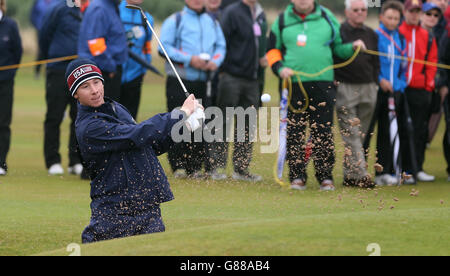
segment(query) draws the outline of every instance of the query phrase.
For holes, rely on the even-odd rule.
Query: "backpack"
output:
[[[432,32],[427,32],[429,33],[428,38],[427,50],[424,60],[427,61],[428,61],[429,54],[431,49],[434,38],[434,36]],[[423,71],[424,74],[425,72],[426,66],[424,66]]]

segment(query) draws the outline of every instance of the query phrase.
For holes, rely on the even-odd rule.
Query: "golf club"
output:
[[[172,61],[166,51],[158,36],[151,25],[145,13],[142,8],[136,5],[128,4],[127,3],[126,8],[131,9],[139,10],[140,11],[148,26],[157,40],[158,43],[164,53],[167,60],[175,73],[178,80],[186,96],[187,97],[191,96],[190,95],[186,88],[175,67]]]
[[[158,36],[151,25],[146,15],[142,8],[136,5],[128,4],[127,3],[126,8],[131,9],[139,10],[142,16],[146,22],[151,31],[157,40],[157,41],[165,56],[176,76],[185,94],[186,98],[189,98],[190,94],[187,90],[174,65]],[[205,114],[201,108],[196,108],[194,112],[187,120],[187,121],[191,127],[191,131],[194,132],[202,126],[206,129],[205,122]],[[198,121],[201,120],[201,122]]]

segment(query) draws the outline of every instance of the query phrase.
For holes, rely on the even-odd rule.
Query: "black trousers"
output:
[[[295,113],[289,109],[288,116],[287,141],[287,158],[290,170],[289,176],[291,182],[298,179],[307,182],[307,163],[305,162],[306,136],[306,128],[309,123],[311,133],[312,151],[317,180],[321,183],[326,180],[333,180],[332,174],[335,163],[334,138],[332,129],[333,125],[334,108],[336,97],[336,88],[332,82],[305,82],[303,85],[309,97],[309,107],[304,113]],[[299,110],[305,105],[305,98],[298,85],[294,83],[290,104],[294,109]]]
[[[414,130],[414,146],[416,154],[416,160],[418,171],[423,171],[423,165],[425,160],[425,156],[426,146],[428,139],[428,133],[429,113],[431,106],[432,97],[432,93],[425,90],[407,88],[405,91],[412,121]],[[410,164],[404,169],[408,172],[412,172],[412,167],[407,167],[411,165]]]
[[[446,122],[446,129],[443,142],[444,155],[447,162],[447,172],[450,176],[450,128],[450,111],[449,113],[450,107],[450,100],[448,95],[444,102],[444,106]]]
[[[139,108],[141,97],[142,86],[144,75],[143,75],[127,83],[121,85],[121,89],[120,98],[119,102],[126,107],[136,121]]]
[[[75,122],[77,114],[77,101],[70,95],[65,78],[65,71],[47,69],[46,88],[46,95],[47,111],[44,124],[44,155],[47,168],[53,165],[61,162],[61,156],[59,152],[60,144],[60,126],[64,118],[66,108],[70,105],[70,111],[69,113],[71,121],[69,140],[69,167],[82,162],[78,148],[78,145],[75,133]]]
[[[7,170],[6,158],[10,148],[11,136],[11,131],[10,126],[12,119],[13,95],[14,80],[12,79],[10,80],[0,81],[0,167]]]
[[[205,146],[205,142],[194,142],[194,135],[192,135],[190,143],[184,142],[175,144],[168,152],[168,159],[173,172],[180,169],[185,169],[188,175],[190,175],[201,170],[206,157]],[[170,112],[176,108],[182,106],[186,99],[186,97],[176,77],[168,77],[166,83],[167,110]],[[206,82],[196,81],[189,81],[183,80],[184,83],[189,93],[194,94],[197,99],[205,99],[206,95]]]
[[[381,91],[381,88],[378,92],[378,100],[377,107],[378,105],[377,115],[378,122],[377,145],[377,162],[383,166],[383,172],[377,172],[377,175],[386,174],[395,174],[395,168],[393,158],[394,150],[390,140],[390,124],[388,102],[390,95],[391,94]],[[406,118],[404,109],[405,101],[404,93],[396,92],[393,94],[395,102],[395,108],[397,116],[399,138],[400,140],[400,147],[399,160],[402,170],[405,171],[411,167],[408,158],[410,159],[408,133],[406,123]]]
[[[104,83],[104,89],[105,97],[107,97],[115,101],[120,102],[122,74],[122,67],[118,66],[114,75],[111,79],[110,74],[112,73],[102,71],[103,77],[105,82]]]

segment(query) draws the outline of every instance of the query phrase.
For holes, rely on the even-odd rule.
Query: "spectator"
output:
[[[218,22],[214,20],[205,11],[203,0],[185,0],[186,5],[182,11],[174,14],[164,21],[161,31],[161,41],[166,49],[170,58],[176,63],[177,70],[180,74],[189,92],[194,94],[199,99],[205,99],[207,87],[207,72],[215,72],[222,63],[225,57],[226,46],[222,31]],[[181,143],[174,146],[169,152],[169,161],[172,169],[176,177],[185,177],[186,175],[193,178],[202,178],[203,176],[201,172],[205,157],[205,145],[202,141],[198,143]],[[167,107],[169,111],[183,104],[185,97],[182,89],[174,73],[170,67],[166,65],[167,79],[166,85]]]
[[[12,118],[13,97],[14,89],[14,79],[17,71],[13,69],[9,70],[0,71],[0,176],[6,175],[8,168],[6,161],[10,146],[11,138],[11,131],[10,126]],[[5,66],[19,64],[23,53],[21,39],[17,24],[14,20],[6,16],[7,5],[6,0],[0,0],[0,37],[2,38],[0,41],[0,67]]]
[[[439,82],[438,86],[440,93],[442,97],[446,124],[446,128],[443,143],[444,155],[447,162],[447,166],[448,182],[450,182],[450,111],[449,113],[450,107],[449,95],[448,91],[450,83],[450,70],[440,70]],[[441,43],[439,47],[439,63],[444,64],[450,64],[450,37],[448,34],[441,39]]]
[[[81,30],[78,45],[78,56],[94,60],[102,71],[105,81],[105,95],[113,100],[119,101],[121,91],[122,69],[122,64],[125,64],[128,58],[128,47],[125,29],[120,18],[118,6],[121,0],[95,0],[90,4],[85,13],[81,26]]]
[[[435,37],[434,32],[434,27],[436,27],[442,17],[442,13],[440,8],[435,4],[431,2],[427,2],[423,4],[423,13],[421,19],[421,27],[426,30],[428,31],[431,36],[429,37]]]
[[[443,111],[443,102],[446,96],[446,92],[445,87],[441,89],[442,85],[440,85],[439,81],[442,70],[438,70],[438,83],[437,88],[434,94],[432,99],[433,113],[431,116],[429,123],[428,144],[432,144],[431,143],[437,131]],[[450,9],[448,4],[448,0],[429,0],[427,3],[435,5],[439,7],[441,14],[441,16],[436,26],[433,27],[433,33],[437,43],[438,47],[441,45],[440,41],[446,37],[448,32],[448,19],[445,15]]]
[[[214,166],[215,150],[217,148],[216,141],[214,141],[205,145],[206,149],[206,153],[204,161],[206,175],[216,180],[222,180],[226,178],[226,175],[224,174],[219,175],[215,170]],[[212,73],[208,71],[208,77],[207,90],[205,102],[205,106],[218,106],[216,101],[218,92],[219,78],[218,70]],[[205,5],[207,13],[215,20],[219,23],[222,19],[223,9],[220,9],[223,0],[206,0]],[[207,120],[205,123],[207,124],[216,118],[212,117],[211,120]]]
[[[377,171],[375,181],[376,185],[381,186],[387,185],[389,186],[396,185],[400,182],[398,178],[401,171],[396,171],[401,162],[394,163],[393,155],[398,154],[399,158],[397,160],[405,156],[402,153],[407,151],[408,142],[403,108],[404,104],[404,91],[406,87],[405,63],[398,59],[392,58],[394,56],[402,56],[406,57],[406,42],[404,38],[398,31],[398,27],[401,20],[404,6],[397,1],[386,1],[382,7],[380,17],[380,26],[376,31],[379,39],[378,46],[379,52],[390,55],[388,56],[379,56],[380,64],[379,87],[377,107],[375,118],[378,118],[378,126],[377,141],[378,163],[382,165],[382,171]],[[390,134],[389,102],[393,97],[395,104],[394,109],[397,117],[400,146],[399,152],[395,153],[395,146],[391,145]],[[398,175],[393,176],[394,173]]]
[[[437,45],[439,45],[440,41],[441,38],[446,35],[447,31],[447,23],[448,23],[445,17],[441,16],[437,24],[433,29],[433,32],[436,39]],[[427,2],[434,4],[440,8],[442,14],[444,14],[448,7],[448,0],[428,0]]]
[[[444,13],[444,17],[447,22],[449,22],[450,20],[450,6],[448,6]]]
[[[258,78],[259,68],[267,66],[267,60],[265,56],[266,35],[265,34],[267,24],[264,12],[257,0],[243,0],[227,7],[224,11],[221,24],[227,43],[227,55],[221,70],[219,81],[219,93],[217,97],[217,104],[225,115],[227,107],[241,107],[245,110],[249,108],[259,109],[260,100],[260,88]],[[261,176],[250,173],[249,168],[252,157],[253,146],[249,139],[256,126],[249,125],[250,120],[246,118],[245,129],[235,129],[235,136],[233,158],[234,171],[233,178],[237,180],[252,181],[262,181]],[[220,168],[219,176],[223,174],[227,165],[228,153],[228,149],[227,134],[231,125],[231,118],[227,117],[224,121],[224,140],[218,143],[217,159],[217,168]],[[245,132],[245,141],[237,141],[237,132]]]
[[[212,74],[210,73],[208,74],[208,78],[210,81],[210,95],[207,95],[208,105],[212,106],[216,106],[216,99],[218,91],[218,86],[219,80],[218,75],[218,71],[217,71]],[[222,18],[222,13],[223,13],[220,7],[222,0],[206,0],[206,10],[207,12],[215,21],[220,22]],[[206,170],[208,171],[212,170],[210,168]]]
[[[45,14],[53,2],[57,1],[55,0],[35,0],[32,8],[30,14],[30,20],[36,31],[39,32],[43,23],[43,18]],[[37,65],[35,68],[35,77],[38,78],[40,77],[40,73],[41,65]],[[42,59],[42,55],[38,44],[38,53],[37,60],[38,60]]]
[[[197,105],[193,96],[187,99],[180,110],[175,110],[171,113],[161,114],[147,120],[140,124],[136,124],[132,117],[123,106],[109,99],[104,99],[103,77],[99,68],[92,61],[84,59],[77,59],[68,65],[66,77],[70,93],[79,103],[79,111],[76,124],[76,130],[82,156],[86,162],[92,180],[91,187],[91,222],[82,233],[82,243],[89,243],[123,237],[164,231],[165,229],[161,216],[160,204],[172,200],[173,196],[166,176],[156,156],[163,154],[173,143],[171,132],[173,126],[184,116],[192,114]]]
[[[343,140],[346,148],[349,149],[344,156],[344,186],[372,187],[373,183],[367,171],[367,164],[365,158],[365,151],[363,147],[363,143],[369,129],[370,123],[374,113],[377,99],[377,87],[379,72],[379,57],[361,53],[349,66],[336,70],[336,79],[339,83],[337,90],[337,96],[336,107]],[[364,25],[368,12],[368,4],[366,0],[346,0],[346,8],[345,12],[347,20],[341,26],[340,32],[344,43],[350,42],[360,39],[364,42],[368,49],[378,51],[378,35],[369,27]],[[344,60],[337,59],[335,63],[340,63]]]
[[[43,20],[44,16],[51,5],[56,0],[35,0],[30,14],[30,21],[38,32],[43,24]]]
[[[316,177],[321,186],[321,190],[334,190],[335,188],[332,174],[335,161],[333,134],[332,130],[336,92],[334,84],[334,71],[328,71],[316,77],[303,77],[302,81],[310,102],[309,109],[302,113],[298,111],[305,105],[306,99],[302,93],[294,71],[299,71],[314,74],[333,64],[333,54],[344,59],[350,58],[357,47],[365,47],[361,39],[351,43],[344,44],[339,32],[340,26],[335,16],[327,9],[319,5],[313,0],[294,0],[273,24],[270,36],[268,57],[270,65],[274,73],[282,79],[292,78],[293,88],[288,115],[287,146],[287,157],[290,170],[289,175],[292,189],[305,190],[307,178],[305,157],[306,124],[310,123],[311,129]]]
[[[71,118],[69,141],[69,165],[68,172],[77,175],[81,175],[83,168],[76,138],[75,131],[75,122],[77,114],[77,106],[76,102],[66,91],[68,90],[65,78],[65,72],[69,61],[53,63],[47,64],[46,83],[46,100],[47,110],[44,125],[44,152],[46,167],[48,170],[49,175],[60,175],[65,172],[61,164],[61,156],[59,152],[60,144],[60,127],[65,115],[65,111],[68,105],[70,108],[70,120]],[[52,4],[43,18],[42,25],[39,34],[39,44],[41,51],[42,58],[49,59],[77,55],[77,44],[82,17],[82,13],[79,7],[87,2],[86,0],[77,0],[73,7],[69,7],[65,1],[58,1]]]
[[[121,3],[119,7],[121,19],[127,32],[128,46],[130,50],[140,57],[146,62],[150,64],[152,60],[152,54],[151,56],[152,47],[151,45],[152,35],[145,21],[138,10],[125,8],[127,4],[140,5],[142,4],[143,0],[126,0]],[[130,57],[123,66],[122,84],[120,98],[120,103],[128,109],[136,121],[140,102],[143,81],[147,69]],[[146,15],[152,26],[153,26],[153,18],[150,14],[146,13]]]
[[[223,1],[221,0],[206,0],[205,5],[207,13],[211,16],[216,20],[220,22],[222,13],[220,8]]]
[[[409,62],[407,73],[407,82],[408,86],[405,93],[409,107],[411,111],[411,117],[414,129],[414,147],[416,156],[416,160],[412,160],[409,154],[403,160],[403,170],[410,173],[417,174],[417,180],[423,182],[432,182],[436,178],[424,172],[423,166],[425,158],[425,152],[428,132],[429,112],[431,104],[432,93],[435,88],[435,79],[437,70],[436,66],[425,65],[414,62]],[[435,39],[430,42],[430,34],[424,29],[420,27],[420,18],[422,11],[422,0],[407,0],[405,3],[404,21],[398,30],[406,39],[408,47],[408,57],[414,60],[425,60],[429,62],[437,63],[438,59],[438,51]],[[412,162],[416,162],[417,166],[417,172],[414,172],[414,168]],[[412,177],[410,181],[416,181]],[[410,153],[410,151],[405,152]]]
[[[427,146],[430,145],[438,129],[441,120],[442,114],[442,101],[439,94],[437,90],[435,89],[432,94],[432,98],[430,107],[428,120],[427,139]],[[434,32],[434,28],[438,23],[441,17],[443,16],[440,8],[435,4],[431,2],[427,2],[423,4],[423,13],[421,19],[421,27],[428,31],[429,35],[428,44],[429,44],[427,48],[429,48],[435,37]],[[435,41],[438,41],[437,37]]]

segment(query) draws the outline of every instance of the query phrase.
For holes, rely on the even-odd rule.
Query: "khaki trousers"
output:
[[[378,86],[374,83],[360,84],[341,83],[338,87],[336,106],[337,114],[342,137],[344,142],[344,175],[345,179],[358,180],[368,175],[367,170],[366,154],[363,148],[364,139],[368,133],[369,126],[376,107],[377,95]]]

